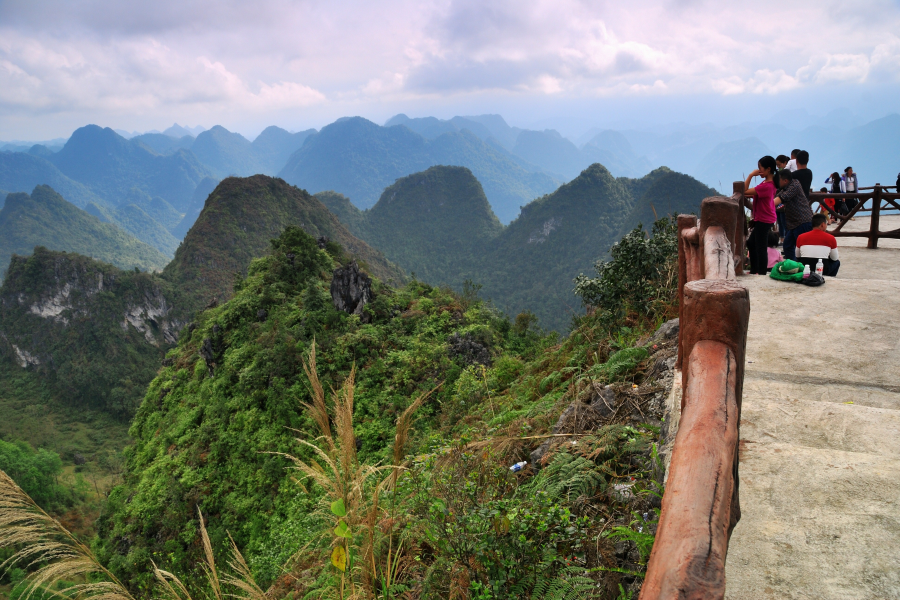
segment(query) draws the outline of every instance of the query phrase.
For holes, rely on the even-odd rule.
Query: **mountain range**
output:
[[[9,194],[0,212],[0,281],[4,278],[12,254],[30,255],[36,246],[52,246],[55,250],[83,254],[117,266],[123,269],[161,270],[169,261],[161,252],[129,235],[114,225],[104,222],[70,203],[48,186],[35,186],[30,195],[22,192]]]
[[[378,202],[370,209],[361,212],[344,196],[330,191],[316,195],[355,234],[385,253],[386,257],[430,284],[447,284],[459,290],[467,279],[483,286],[482,294],[511,315],[528,310],[536,313],[542,326],[564,332],[572,315],[581,312],[572,292],[572,278],[580,272],[589,272],[594,262],[622,235],[641,223],[648,227],[658,218],[669,214],[696,212],[702,199],[716,192],[692,178],[661,167],[640,179],[616,178],[601,164],[594,164],[561,188],[524,206],[519,216],[505,227],[493,212],[479,181],[467,168],[438,166],[401,179],[384,190]]]

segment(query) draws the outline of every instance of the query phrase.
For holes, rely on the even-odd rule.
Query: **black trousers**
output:
[[[752,222],[752,230],[748,239],[747,244],[750,260],[750,274],[767,274],[768,255],[767,250],[768,234],[772,227],[772,224],[756,222]]]

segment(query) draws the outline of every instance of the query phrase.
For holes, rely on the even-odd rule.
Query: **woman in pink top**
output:
[[[764,156],[758,162],[758,169],[751,172],[745,182],[745,203],[751,210],[751,232],[747,242],[751,265],[750,274],[766,275],[768,262],[767,249],[768,234],[776,220],[774,198],[777,188],[773,180],[776,170],[775,158],[769,156]],[[764,181],[753,188],[749,187],[752,179],[757,176],[763,177]]]

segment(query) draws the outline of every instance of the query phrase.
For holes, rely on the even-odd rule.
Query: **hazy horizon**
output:
[[[93,0],[71,5],[15,1],[0,2],[0,140],[60,139],[88,122],[128,131],[163,130],[172,124],[212,126],[218,124],[251,139],[269,124],[295,131],[321,127],[340,117],[359,115],[381,124],[399,112],[411,117],[501,114],[510,125],[534,129],[552,128],[571,138],[589,129],[674,124],[726,126],[748,123],[791,123],[778,115],[800,110],[818,118],[845,108],[861,123],[896,112],[900,90],[900,3],[896,1],[757,3],[749,9],[700,0],[667,0],[622,6],[573,0],[529,3],[460,1],[379,3],[265,1],[248,5],[238,2],[160,2],[144,6]]]

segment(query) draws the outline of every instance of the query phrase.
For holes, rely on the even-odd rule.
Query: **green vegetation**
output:
[[[51,251],[38,245],[31,257],[14,257],[0,291],[0,360],[6,371],[19,368],[38,373],[54,398],[64,399],[66,406],[99,409],[111,415],[126,418],[131,415],[148,382],[156,372],[166,345],[174,341],[180,325],[166,300],[172,294],[158,275],[134,271],[125,271],[80,255]]]
[[[293,154],[279,175],[288,182],[313,192],[332,190],[347,196],[361,208],[373,206],[385,188],[396,180],[436,165],[458,165],[470,169],[481,183],[494,211],[502,222],[508,222],[516,216],[521,206],[535,197],[553,190],[559,185],[556,180],[511,154],[498,145],[485,142],[468,130],[451,131],[433,139],[427,139],[405,127],[381,127],[360,117],[340,120],[323,128],[319,133],[310,136],[299,150]]]
[[[0,440],[0,469],[8,475],[33,499],[44,508],[50,510],[57,510],[73,504],[75,498],[72,490],[59,484],[58,479],[62,471],[62,462],[59,455],[45,449],[36,450],[25,441],[7,442]]]
[[[40,185],[49,185],[78,207],[85,207],[89,202],[104,203],[99,197],[86,186],[70,178],[61,172],[55,165],[45,158],[35,156],[22,152],[0,152],[0,188],[13,192],[28,192]]]
[[[403,272],[390,263],[377,251],[355,237],[315,198],[281,180],[261,175],[246,178],[229,177],[221,182],[207,199],[205,207],[164,271],[164,277],[173,283],[180,295],[176,302],[180,309],[189,313],[205,305],[213,298],[222,301],[230,297],[235,276],[244,274],[253,259],[265,254],[269,240],[290,225],[299,226],[315,238],[325,237],[339,244],[366,265],[373,274],[385,280],[403,281]]]
[[[5,274],[11,255],[30,255],[36,245],[49,247],[53,250],[82,253],[127,269],[158,270],[163,268],[167,262],[166,257],[157,250],[143,243],[111,224],[103,222],[66,201],[50,187],[41,185],[35,188],[30,196],[24,193],[9,194],[5,207],[0,211],[0,278]]]
[[[228,552],[232,536],[257,583],[276,597],[310,597],[364,594],[387,598],[408,593],[421,598],[602,597],[621,582],[605,524],[616,519],[625,528],[632,510],[649,502],[641,490],[655,490],[651,446],[655,428],[622,416],[546,456],[547,469],[533,480],[512,474],[507,466],[527,456],[571,401],[581,399],[597,384],[641,383],[644,353],[628,350],[638,337],[675,312],[672,304],[654,303],[645,312],[618,312],[618,305],[637,306],[637,288],[625,287],[612,307],[600,301],[563,342],[532,329],[533,318],[523,313],[512,323],[470,289],[463,296],[416,281],[396,290],[375,281],[373,301],[366,307],[367,322],[334,310],[328,296],[331,269],[346,259],[339,248],[319,249],[314,239],[295,227],[271,243],[270,255],[253,261],[230,301],[202,312],[171,351],[133,420],[123,485],[115,489],[99,522],[98,557],[135,592],[144,593],[155,583],[152,563],[177,574],[194,592],[206,586],[196,510],[206,516],[210,545],[220,557]],[[612,493],[615,483],[629,484],[631,495]],[[656,271],[671,269],[675,257],[666,256]],[[671,236],[671,227],[658,227],[656,235]],[[323,389],[339,389],[328,399]]]
[[[657,215],[696,212],[702,199],[716,193],[692,178],[661,167],[640,179],[614,178],[602,165],[594,164],[569,183],[523,207],[521,215],[507,227],[500,226],[472,172],[460,167],[436,167],[401,179],[386,189],[378,203],[367,211],[359,211],[345,197],[331,191],[317,195],[351,231],[385,253],[386,257],[428,283],[449,285],[460,291],[467,280],[482,284],[481,292],[509,315],[532,310],[542,326],[564,332],[574,316],[580,313],[580,304],[571,292],[573,274],[588,271],[604,250],[639,223],[654,223]]]

